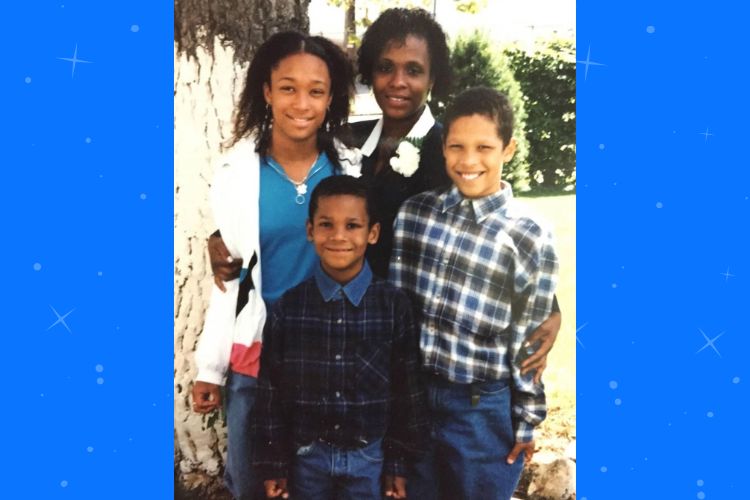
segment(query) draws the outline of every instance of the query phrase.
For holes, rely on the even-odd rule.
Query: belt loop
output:
[[[475,407],[479,404],[480,400],[480,390],[478,385],[476,384],[471,384],[471,407]]]

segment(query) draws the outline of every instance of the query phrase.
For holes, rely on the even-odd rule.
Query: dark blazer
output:
[[[374,273],[382,277],[387,277],[389,261],[392,249],[393,231],[393,223],[402,203],[408,198],[424,191],[449,186],[451,182],[445,171],[445,162],[442,151],[442,125],[436,122],[424,138],[421,146],[419,167],[411,177],[405,177],[393,171],[388,163],[376,176],[374,172],[376,151],[372,157],[364,156],[362,160],[362,177],[370,186],[376,207],[376,213],[381,224],[381,231],[378,243],[369,247],[367,253],[367,258]],[[351,124],[354,146],[362,148],[378,120],[369,120]]]

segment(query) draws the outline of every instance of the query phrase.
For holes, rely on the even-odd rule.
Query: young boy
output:
[[[256,406],[256,455],[254,462],[261,475],[268,497],[319,499],[382,499],[381,474],[386,495],[405,499],[405,460],[427,450],[427,427],[424,397],[419,381],[419,351],[417,327],[407,295],[386,282],[374,277],[364,257],[368,245],[377,242],[380,227],[372,218],[373,208],[362,180],[347,176],[334,176],[321,181],[312,194],[306,231],[321,261],[315,275],[284,294],[274,307],[264,330]]]
[[[474,88],[461,93],[447,110],[444,121],[444,151],[447,172],[454,185],[446,191],[428,191],[405,201],[396,220],[390,277],[393,284],[407,291],[421,314],[420,342],[430,414],[434,428],[430,454],[416,466],[407,491],[410,499],[509,499],[517,484],[525,460],[515,460],[521,452],[529,461],[534,451],[533,428],[547,416],[543,386],[533,382],[533,372],[523,377],[520,372],[527,338],[551,313],[558,265],[550,234],[514,202],[510,185],[501,180],[502,166],[514,156],[513,114],[507,97],[492,89]]]

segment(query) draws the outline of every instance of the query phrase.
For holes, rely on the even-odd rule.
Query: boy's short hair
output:
[[[377,222],[375,213],[374,204],[368,187],[363,180],[347,175],[333,175],[323,180],[316,186],[311,195],[308,217],[311,223],[317,210],[320,198],[333,196],[348,195],[363,199],[365,202],[368,219],[368,226],[371,227]]]
[[[510,101],[506,95],[494,89],[486,87],[473,87],[460,93],[447,108],[444,118],[443,141],[446,138],[453,122],[459,118],[476,114],[484,116],[496,123],[498,135],[502,140],[504,147],[508,145],[513,135],[514,115]]]

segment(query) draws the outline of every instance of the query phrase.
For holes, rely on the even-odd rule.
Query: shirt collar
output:
[[[454,184],[446,193],[442,205],[442,211],[446,212],[460,204],[465,205],[469,205],[472,207],[475,221],[479,223],[483,222],[490,214],[501,208],[506,207],[513,198],[512,186],[505,181],[501,181],[501,189],[496,192],[481,198],[475,199],[465,198]]]
[[[431,112],[429,105],[426,104],[421,115],[410,131],[406,135],[406,137],[420,139],[427,135],[427,134],[435,124],[435,120]],[[382,115],[375,125],[371,133],[360,150],[366,156],[370,157],[375,150],[382,134],[383,120]]]
[[[368,263],[365,261],[361,270],[353,279],[343,286],[334,280],[324,272],[320,265],[316,267],[315,274],[315,280],[319,290],[325,302],[329,302],[340,297],[342,292],[354,306],[359,306],[364,295],[372,280],[373,275]]]

